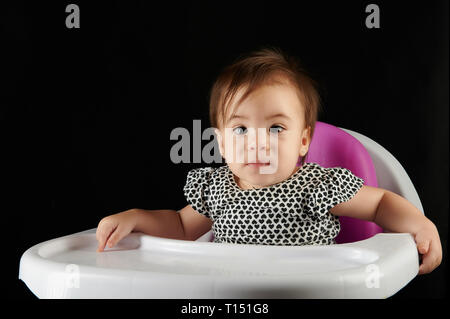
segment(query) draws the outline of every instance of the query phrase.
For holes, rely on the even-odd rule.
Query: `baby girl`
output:
[[[387,231],[410,233],[414,236],[422,262],[419,270],[421,274],[430,272],[441,263],[442,249],[436,226],[413,205],[401,196],[387,190],[363,185],[364,181],[346,169],[338,167],[324,168],[315,163],[304,163],[314,131],[320,100],[315,83],[299,65],[296,60],[277,49],[263,49],[241,58],[222,71],[212,88],[210,98],[210,119],[215,131],[221,155],[227,164],[218,168],[208,167],[193,169],[188,174],[184,190],[188,205],[180,210],[155,210],[131,209],[102,219],[97,227],[98,252],[103,251],[106,245],[112,247],[133,230],[151,235],[176,239],[195,240],[212,228],[215,242],[222,243],[276,245],[316,245],[333,244],[340,230],[339,216],[347,216],[374,222]]]

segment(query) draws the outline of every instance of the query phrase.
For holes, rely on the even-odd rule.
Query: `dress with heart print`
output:
[[[193,169],[188,172],[187,179],[184,189],[184,194],[191,207],[199,213],[211,219],[213,223],[214,242],[222,243],[277,245],[322,245],[335,244],[335,237],[339,234],[340,228],[339,218],[328,211],[337,204],[350,200],[359,190],[363,186],[364,180],[352,174],[350,170],[338,167],[325,168],[316,163],[305,163],[287,179],[279,183],[258,189],[242,189],[237,185],[232,172],[227,165],[216,168],[208,167]]]

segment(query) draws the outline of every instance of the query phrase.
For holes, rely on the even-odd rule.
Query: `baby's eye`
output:
[[[280,133],[285,129],[282,126],[278,125],[271,125],[273,126],[269,129],[270,133],[276,134]]]
[[[233,131],[236,135],[242,135],[247,133],[247,128],[242,126],[241,126],[234,128]]]

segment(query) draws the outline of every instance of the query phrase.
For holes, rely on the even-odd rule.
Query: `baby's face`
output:
[[[221,153],[229,167],[234,174],[237,183],[242,189],[259,188],[282,182],[298,170],[296,165],[300,156],[304,156],[308,150],[310,141],[309,128],[305,128],[304,109],[294,88],[288,84],[275,84],[273,85],[265,85],[253,92],[239,105],[231,105],[229,114],[226,114],[225,126],[216,131]],[[237,101],[242,94],[242,89],[233,100]],[[231,113],[236,110],[234,117]]]

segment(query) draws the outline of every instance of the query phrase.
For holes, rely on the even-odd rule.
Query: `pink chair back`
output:
[[[354,137],[343,130],[331,125],[317,121],[315,130],[305,162],[313,162],[325,167],[341,167],[349,169],[355,175],[363,179],[368,186],[378,187],[375,168],[371,158],[364,146]],[[384,230],[375,224],[375,223],[348,217],[340,217],[341,229],[339,234],[336,238],[336,243],[345,243],[363,240],[371,237]]]

